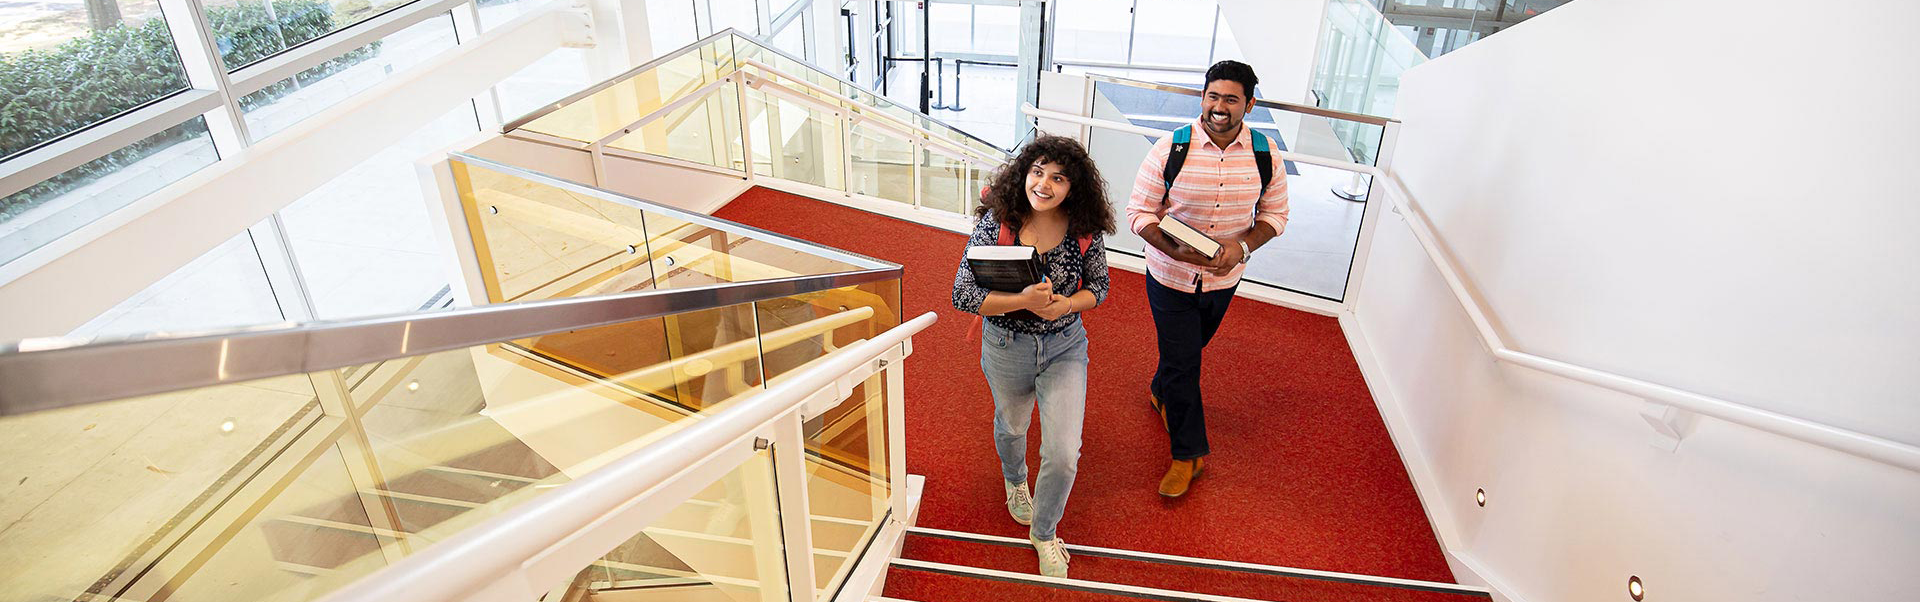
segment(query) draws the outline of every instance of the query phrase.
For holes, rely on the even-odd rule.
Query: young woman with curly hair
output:
[[[1084,148],[1072,139],[1040,135],[995,174],[976,212],[977,221],[968,245],[1019,245],[1034,246],[1045,262],[1047,279],[1018,293],[989,291],[979,286],[963,257],[956,275],[952,298],[955,308],[984,316],[981,363],[995,402],[995,445],[1000,459],[1008,509],[1017,523],[1028,525],[1042,575],[1065,577],[1069,557],[1056,530],[1077,472],[1086,401],[1088,336],[1078,315],[1103,303],[1110,285],[1103,236],[1115,231],[1115,219],[1107,200],[1106,185]],[[1026,436],[1037,400],[1042,426],[1041,462],[1034,488],[1027,485]]]

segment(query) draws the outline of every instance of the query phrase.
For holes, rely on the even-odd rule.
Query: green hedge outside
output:
[[[188,86],[165,21],[155,18],[141,24],[94,31],[50,49],[34,49],[0,56],[0,156],[8,156],[102,121]],[[322,0],[275,0],[272,6],[276,19],[270,18],[265,2],[252,1],[233,6],[206,9],[225,63],[233,69],[334,31],[349,20],[338,21],[331,5]],[[0,199],[0,221],[206,130],[191,122],[109,154],[46,181]],[[311,83],[379,54],[379,41],[243,97],[238,103],[247,110],[266,105]]]

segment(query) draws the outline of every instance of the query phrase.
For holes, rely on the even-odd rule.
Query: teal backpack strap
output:
[[[1163,170],[1163,180],[1165,187],[1163,194],[1163,201],[1169,196],[1172,185],[1181,169],[1188,152],[1190,144],[1192,129],[1192,125],[1185,125],[1173,131],[1172,145]]]
[[[1256,130],[1251,132],[1254,153],[1261,184],[1260,193],[1263,197],[1265,192],[1273,177],[1274,170],[1273,155],[1267,137]]]

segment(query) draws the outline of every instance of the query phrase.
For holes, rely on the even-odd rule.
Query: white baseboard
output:
[[[1497,574],[1467,551],[1457,527],[1451,520],[1446,497],[1427,459],[1414,439],[1411,424],[1369,342],[1355,315],[1343,312],[1339,317],[1341,328],[1402,463],[1408,473],[1427,519],[1434,532],[1457,582],[1488,587],[1497,602],[1526,602]]]

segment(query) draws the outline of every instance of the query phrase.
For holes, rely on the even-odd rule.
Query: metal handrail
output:
[[[1148,127],[1087,117],[1051,110],[1038,108],[1031,104],[1024,104],[1021,109],[1024,114],[1034,117],[1143,135],[1158,139],[1173,132]],[[1364,164],[1282,150],[1274,153],[1283,160],[1326,167],[1359,173],[1374,173],[1375,168]]]
[[[728,34],[764,50],[795,62],[822,76],[943,127],[947,132],[935,131],[917,124],[904,124],[919,132],[938,137],[955,132],[988,147],[1007,153],[1011,151],[984,140],[964,130],[910,107],[886,100],[885,96],[833,74],[813,69],[808,62],[730,28],[711,35],[673,52],[651,60],[641,65],[530,112],[502,126],[500,133],[509,133],[559,109],[603,91],[638,74],[649,70],[698,50]],[[841,95],[834,91],[826,90],[809,81],[803,81],[807,86]],[[763,65],[757,66],[778,73],[785,72]],[[869,103],[853,101],[863,106]]]
[[[477,307],[361,319],[236,329],[212,333],[94,342],[64,339],[31,339],[0,348],[0,416],[4,416],[284,375],[314,372],[687,312],[791,296],[902,277],[903,269],[895,266],[822,275],[797,276],[770,280]]]
[[[1383,126],[1389,123],[1400,123],[1397,119],[1334,110],[1308,105],[1261,99],[1254,99],[1255,106],[1263,107],[1335,119]],[[1083,75],[1092,80],[1139,88],[1199,97],[1205,95],[1202,90],[1180,86],[1135,80],[1096,73],[1087,73]]]
[[[632,502],[675,481],[687,468],[717,454],[766,425],[804,405],[810,396],[847,374],[893,350],[938,320],[930,311],[867,340],[837,351],[816,365],[787,375],[768,389],[666,435],[651,444],[461,532],[321,598],[319,602],[356,602],[382,600],[441,602],[468,599],[508,599],[531,588],[523,573],[578,534],[601,526],[617,514],[638,512]]]
[[[995,157],[949,139],[941,138],[939,133],[932,131],[808,81],[795,78],[787,72],[751,59],[740,59],[741,67],[750,67],[781,76],[807,89],[828,96],[836,101],[852,104],[859,119],[879,121],[929,136],[927,141],[936,143],[954,153],[968,157],[952,157],[958,159],[971,158],[990,165],[1006,161],[1009,157]],[[819,98],[802,94],[783,85],[747,74],[743,79],[746,85],[760,91],[778,90],[781,96],[792,102],[808,104],[825,111],[838,112],[839,108]]]
[[[692,224],[753,236],[758,240],[797,251],[843,262],[862,268],[879,268],[899,265],[892,262],[822,245],[802,239],[749,225],[728,221],[705,214],[563,179],[521,167],[463,152],[449,152],[450,160],[475,165],[559,189],[570,193],[588,196],[601,200],[630,206]]]
[[[1415,237],[1471,320],[1485,348],[1497,359],[1534,370],[1616,391],[1673,407],[1910,470],[1920,471],[1920,447],[1810,420],[1761,409],[1754,406],[1524,352],[1509,347],[1480,301],[1478,294],[1448,253],[1431,223],[1403,182],[1383,169],[1373,166],[1331,160],[1282,151],[1281,158],[1371,175],[1378,179],[1394,207],[1406,220]],[[1027,107],[1022,110],[1033,116],[1134,133],[1150,133],[1159,131],[1128,124]]]

